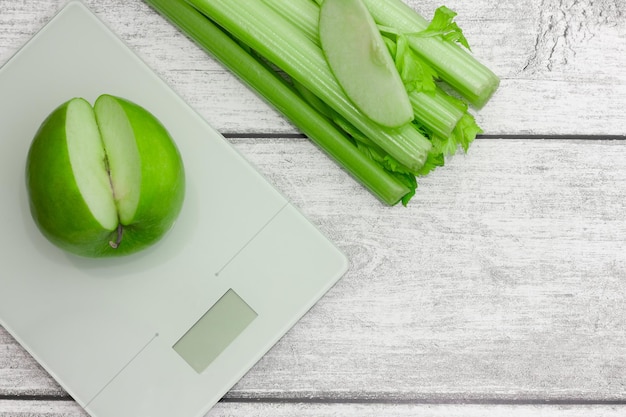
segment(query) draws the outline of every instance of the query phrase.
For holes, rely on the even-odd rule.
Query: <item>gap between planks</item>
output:
[[[547,140],[598,141],[605,141],[626,140],[626,135],[580,135],[576,134],[540,135],[519,135],[521,134],[510,135],[484,134],[482,135],[477,135],[476,140],[491,140],[495,139],[510,140]],[[270,139],[308,139],[306,135],[299,133],[234,133],[221,133],[226,139],[252,139],[254,138],[261,139],[265,138]]]
[[[277,404],[349,404],[372,405],[469,405],[488,406],[492,405],[525,406],[549,405],[558,406],[626,406],[626,399],[605,399],[553,398],[549,399],[543,398],[495,398],[484,397],[476,398],[439,396],[435,394],[428,397],[404,399],[391,397],[351,398],[341,397],[268,397],[236,396],[225,396],[218,402],[225,403],[239,403],[243,404],[250,403]],[[73,398],[68,395],[55,396],[51,395],[0,395],[0,401],[33,402],[74,402]]]

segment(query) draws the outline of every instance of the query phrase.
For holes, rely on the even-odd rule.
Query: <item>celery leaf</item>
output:
[[[458,123],[451,135],[446,138],[436,135],[431,138],[431,142],[435,151],[438,151],[445,155],[454,155],[459,147],[460,146],[466,154],[469,148],[469,147],[479,133],[482,133],[482,129],[477,124],[474,117],[469,113],[465,113]]]
[[[431,67],[412,50],[409,44],[407,37],[403,35],[398,35],[395,45],[395,54],[392,55],[394,59],[397,68],[408,92],[414,91],[423,92],[435,92],[436,86],[437,72]]]
[[[463,33],[462,29],[453,20],[457,13],[445,6],[440,6],[435,12],[432,20],[426,29],[423,31],[412,34],[414,36],[430,37],[431,36],[441,36],[444,40],[452,43],[457,42],[469,50],[471,49],[468,42]]]

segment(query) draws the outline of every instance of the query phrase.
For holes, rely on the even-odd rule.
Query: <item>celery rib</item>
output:
[[[249,54],[227,34],[194,8],[182,0],[145,0],[150,5],[188,36],[263,97],[276,108],[307,136],[330,155],[348,172],[377,197],[386,204],[395,205],[413,191],[385,171],[376,163],[361,153],[348,138],[323,116],[311,107],[278,76],[255,58]]]
[[[439,37],[429,37],[409,36],[409,42],[412,48],[437,71],[443,80],[456,90],[477,108],[483,107],[499,86],[499,79],[493,72],[456,44],[444,41]],[[377,23],[384,26],[392,27],[406,34],[417,33],[425,30],[429,23],[401,0],[363,0]]]
[[[321,99],[397,160],[411,170],[418,171],[424,164],[432,145],[411,123],[397,129],[386,129],[368,119],[355,107],[338,84],[326,62],[321,49],[304,34],[266,5],[258,1],[245,2],[225,0],[188,0],[191,4],[238,39],[259,53]]]
[[[319,43],[318,29],[319,17],[319,8],[315,3],[310,0],[261,0],[268,6],[304,33],[308,38],[314,42]]]

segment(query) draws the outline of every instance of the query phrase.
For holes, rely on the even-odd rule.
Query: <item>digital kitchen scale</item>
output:
[[[201,417],[244,375],[347,270],[347,258],[244,160],[219,133],[214,130],[137,57],[79,1],[70,2],[0,70],[0,231],[0,322],[84,409],[95,417]],[[32,138],[44,118],[61,103],[77,95],[92,101],[103,92],[120,96],[144,106],[162,121],[179,146],[187,172],[187,196],[177,224],[159,244],[143,252],[126,258],[98,260],[79,258],[60,251],[41,236],[30,216],[24,180],[25,159]]]

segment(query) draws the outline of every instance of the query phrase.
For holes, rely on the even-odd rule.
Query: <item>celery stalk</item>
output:
[[[499,78],[490,70],[457,44],[443,41],[440,37],[431,37],[409,36],[409,41],[412,48],[435,69],[443,80],[456,90],[477,108],[483,107],[499,86]],[[363,0],[376,22],[380,25],[391,27],[405,34],[417,33],[425,30],[428,26],[429,22],[400,0]]]
[[[401,0],[363,0],[374,19],[381,26],[391,28],[400,33],[406,34],[413,50],[417,53],[436,70],[441,79],[453,88],[470,103],[479,109],[488,101],[499,86],[500,80],[493,72],[477,60],[469,53],[458,45],[450,42],[446,42],[440,37],[425,37],[417,35],[427,29],[430,22],[415,11]],[[282,8],[290,0],[268,0],[272,2],[280,2]],[[310,0],[320,5],[323,0]],[[307,0],[294,0],[301,4]],[[300,20],[301,25],[306,21]]]
[[[376,163],[360,152],[354,144],[330,122],[307,103],[277,75],[251,55],[227,34],[194,8],[182,0],[145,0],[154,8],[230,70],[249,86],[255,90],[290,120],[299,129],[332,157],[345,169],[381,200],[391,206],[402,200],[406,205],[406,197],[414,192],[392,175],[388,173]]]
[[[314,2],[310,0],[280,0],[276,1],[272,0],[261,0],[285,19],[291,23],[305,34],[311,40],[316,43],[319,43],[318,29],[319,17],[319,6]]]
[[[365,117],[355,107],[338,84],[326,62],[322,50],[304,34],[266,5],[258,1],[204,0],[188,0],[191,4],[242,42],[259,53],[305,87],[344,117],[385,151],[410,170],[416,172],[424,165],[432,144],[411,123],[396,129],[384,128]]]

